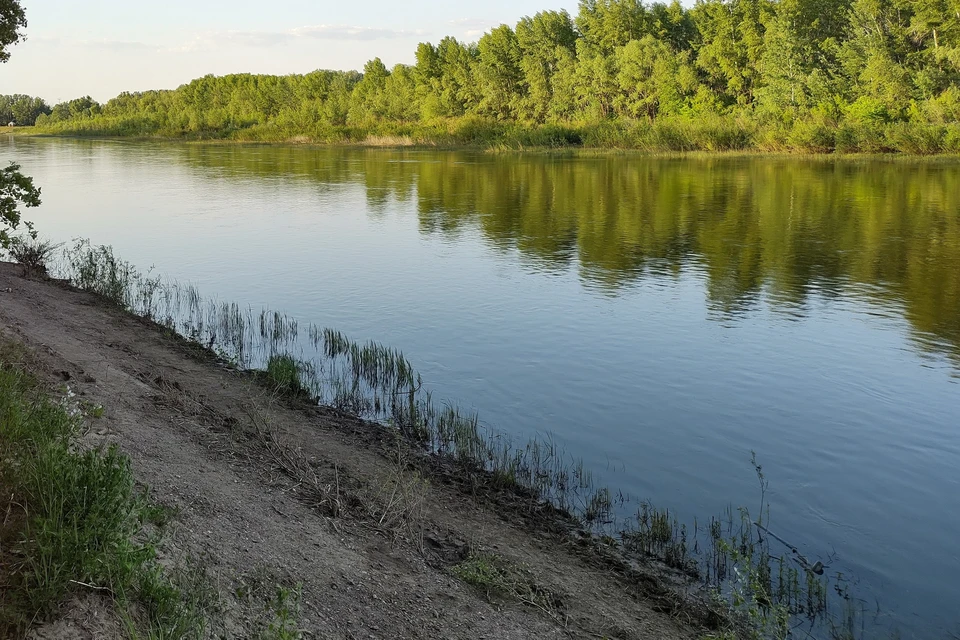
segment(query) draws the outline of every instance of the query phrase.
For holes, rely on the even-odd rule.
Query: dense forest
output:
[[[14,95],[0,95],[0,123],[5,124],[12,122],[21,126],[34,124],[38,116],[51,113],[51,109],[47,103],[40,98],[36,98],[25,95],[18,94]]]
[[[960,0],[699,0],[692,8],[633,0],[582,0],[575,18],[563,11],[545,11],[490,31],[472,45],[450,38],[418,45],[415,64],[388,67],[377,57],[366,64],[362,73],[325,71],[285,76],[239,75],[200,78],[175,90],[122,94],[102,105],[83,97],[34,116],[41,130],[73,134],[341,142],[473,144],[513,147],[574,145],[672,150],[766,149],[770,150],[960,152]]]

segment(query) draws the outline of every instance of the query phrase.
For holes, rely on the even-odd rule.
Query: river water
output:
[[[204,293],[258,308],[263,306],[404,350],[437,396],[478,411],[483,423],[516,435],[546,434],[597,472],[603,481],[690,519],[717,514],[730,504],[758,507],[761,493],[749,458],[754,450],[770,484],[771,528],[806,555],[849,577],[853,602],[865,612],[866,637],[941,638],[960,631],[960,267],[960,161],[728,157],[674,159],[631,156],[569,157],[441,152],[128,143],[6,137],[0,141],[0,161],[17,160],[43,189],[43,207],[28,213],[44,236],[60,241],[83,236],[146,268],[197,285]]]

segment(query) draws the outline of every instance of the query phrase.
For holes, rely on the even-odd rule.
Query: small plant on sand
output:
[[[276,594],[270,604],[273,618],[268,624],[265,630],[260,635],[261,640],[298,640],[303,637],[299,627],[301,593],[299,587],[292,589],[278,585]]]
[[[50,241],[41,241],[30,236],[24,237],[20,236],[11,240],[8,250],[11,257],[24,268],[25,275],[32,276],[43,276],[47,274],[49,262],[54,252],[63,245],[55,244]]]
[[[452,568],[452,573],[465,582],[483,591],[488,599],[499,598],[509,598],[541,610],[556,619],[562,618],[563,603],[557,595],[538,584],[531,573],[496,554],[484,551],[471,550],[468,554],[467,558]]]
[[[301,364],[293,357],[286,354],[271,356],[268,361],[265,373],[268,383],[281,393],[294,395],[307,394],[301,379]]]

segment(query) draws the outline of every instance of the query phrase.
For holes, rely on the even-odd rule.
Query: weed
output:
[[[22,266],[26,276],[45,276],[48,272],[48,265],[56,250],[60,248],[62,244],[55,244],[50,241],[41,241],[28,236],[15,238],[11,241],[8,251],[13,259]]]
[[[78,408],[81,413],[88,418],[93,419],[101,419],[105,413],[105,407],[101,404],[95,403],[85,400],[80,400],[78,403]]]
[[[203,623],[193,608],[184,606],[184,593],[169,581],[157,562],[153,544],[138,542],[144,520],[152,513],[145,495],[136,489],[128,459],[116,449],[77,451],[72,442],[81,426],[82,415],[68,404],[48,397],[29,374],[15,361],[7,359],[8,349],[2,349],[0,364],[0,460],[0,487],[18,509],[16,529],[0,553],[0,635],[22,633],[32,622],[47,617],[70,592],[85,588],[111,594],[130,618],[141,620],[148,633],[180,638],[198,635]],[[133,611],[143,610],[143,617]]]
[[[368,505],[371,520],[376,522],[377,526],[397,534],[402,531],[422,547],[422,528],[424,508],[430,484],[417,470],[412,469],[404,453],[403,444],[398,440],[397,449],[388,472],[371,486],[363,502]]]
[[[301,381],[300,373],[302,366],[296,359],[289,355],[272,355],[268,360],[265,371],[266,379],[271,386],[278,392],[291,395],[302,395],[307,393]]]
[[[563,601],[555,594],[538,584],[534,577],[528,570],[517,565],[494,553],[471,550],[466,559],[453,567],[452,572],[458,578],[482,591],[488,599],[499,598],[513,599],[525,605],[537,608],[556,619],[562,619],[563,611]]]
[[[298,627],[300,615],[301,592],[299,586],[293,589],[278,586],[275,596],[270,604],[273,619],[268,624],[265,630],[260,635],[261,640],[298,640],[303,636]]]
[[[298,640],[304,636],[300,628],[302,593],[300,584],[292,586],[286,577],[277,575],[266,566],[258,565],[249,572],[239,577],[235,592],[237,599],[251,606],[256,616],[251,625],[252,629],[244,636],[264,640]]]

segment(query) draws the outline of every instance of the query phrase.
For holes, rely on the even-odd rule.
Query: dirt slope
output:
[[[694,638],[696,632],[643,597],[612,572],[560,543],[555,535],[533,533],[528,523],[467,495],[462,484],[421,478],[399,445],[395,449],[367,425],[347,417],[277,398],[250,377],[199,357],[178,340],[89,296],[53,283],[21,278],[19,267],[0,262],[0,332],[31,347],[50,376],[64,382],[86,401],[106,407],[102,419],[94,421],[85,441],[92,445],[116,443],[131,457],[135,473],[156,501],[175,510],[163,549],[165,563],[203,568],[216,593],[211,632],[218,637],[251,637],[277,584],[302,587],[300,627],[307,638]],[[455,577],[450,568],[465,557],[469,549],[494,552],[524,577],[520,597],[491,596]],[[39,630],[37,638],[115,638],[120,627],[104,620],[104,603],[94,594],[81,593],[66,607],[62,621]]]

